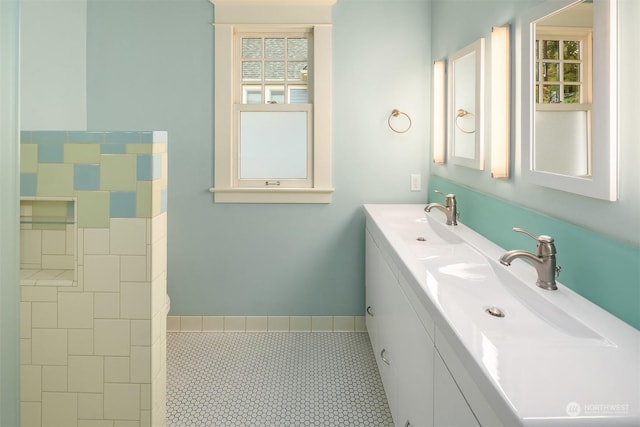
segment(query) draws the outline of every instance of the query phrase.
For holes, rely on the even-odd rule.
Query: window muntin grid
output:
[[[589,54],[588,50],[587,37],[576,35],[540,35],[537,39],[534,46],[536,63],[535,74],[535,101],[538,106],[567,105],[577,105],[590,103],[588,86],[589,74],[587,58]]]
[[[308,79],[309,59],[311,49],[309,33],[242,33],[237,35],[239,50],[239,78],[240,84],[239,103],[246,104],[305,104],[311,102],[308,87]]]

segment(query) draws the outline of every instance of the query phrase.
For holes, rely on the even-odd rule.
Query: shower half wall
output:
[[[92,425],[163,426],[166,421],[166,242],[167,132],[22,131],[21,136],[21,415],[23,426],[63,425],[67,426]]]

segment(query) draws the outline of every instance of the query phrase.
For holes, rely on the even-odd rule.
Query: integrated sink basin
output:
[[[536,286],[536,270],[523,260],[515,260],[509,268],[499,263],[499,259],[506,251],[464,225],[445,225],[442,213],[435,211],[424,213],[424,205],[365,205],[367,228],[381,249],[390,253],[422,305],[434,320],[436,327],[461,359],[482,392],[503,403],[513,420],[522,425],[640,425],[640,332],[587,300],[559,282],[555,291],[541,289]],[[610,409],[599,411],[587,411],[588,405],[618,405],[597,407]],[[566,409],[576,401],[583,410],[577,412]]]

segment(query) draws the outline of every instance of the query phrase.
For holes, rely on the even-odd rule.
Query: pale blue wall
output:
[[[640,88],[637,77],[640,72],[640,61],[634,53],[640,43],[640,2],[633,0],[619,0],[619,48],[621,52],[619,66],[620,103],[619,130],[619,199],[615,202],[603,201],[527,184],[521,178],[519,159],[520,147],[519,131],[512,130],[512,177],[507,181],[490,179],[489,170],[477,171],[449,164],[429,166],[434,177],[430,180],[430,188],[461,193],[462,220],[506,248],[534,248],[533,242],[512,232],[511,227],[531,228],[531,232],[538,234],[550,234],[557,238],[558,263],[564,266],[560,281],[635,327],[640,329],[640,177],[638,173],[640,158],[640,138],[637,131],[637,119],[640,115],[640,108],[637,101]],[[512,57],[517,58],[519,42],[517,15],[540,1],[437,1],[432,3],[432,51],[434,58],[443,58],[480,37],[489,37],[492,25],[512,24]],[[513,96],[512,126],[518,123],[518,96]],[[518,75],[518,65],[515,59],[512,76]],[[520,82],[515,78],[511,88],[519,88]]]
[[[0,426],[19,426],[19,385],[19,265],[19,231],[18,227],[19,215],[19,92],[18,88],[19,76],[19,1],[0,1],[0,200],[0,366]]]
[[[331,205],[214,204],[208,189],[213,183],[213,6],[206,0],[183,0],[154,2],[127,1],[109,2],[89,2],[87,53],[88,124],[90,129],[157,129],[169,131],[169,181],[168,268],[172,315],[358,315],[364,312],[364,221],[361,204],[372,202],[423,203],[427,192],[409,192],[410,173],[422,173],[424,189],[426,185],[429,115],[430,32],[429,3],[424,1],[366,1],[340,0],[334,7],[333,56],[333,177],[336,190]],[[394,107],[410,113],[415,124],[408,134],[396,135],[387,128],[387,118]]]

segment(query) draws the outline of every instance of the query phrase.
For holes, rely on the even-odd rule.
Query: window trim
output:
[[[266,0],[258,5],[252,0],[211,0],[215,7],[215,65],[214,69],[215,113],[214,186],[210,188],[216,203],[331,203],[333,190],[331,178],[331,31],[331,8],[336,0],[298,0],[294,2],[283,0]],[[238,187],[234,181],[237,170],[234,153],[236,149],[237,127],[234,101],[238,85],[234,73],[235,54],[234,45],[236,31],[284,30],[306,28],[312,33],[313,47],[310,62],[314,64],[313,77],[309,83],[309,92],[313,93],[312,122],[313,141],[312,146],[312,188]]]

